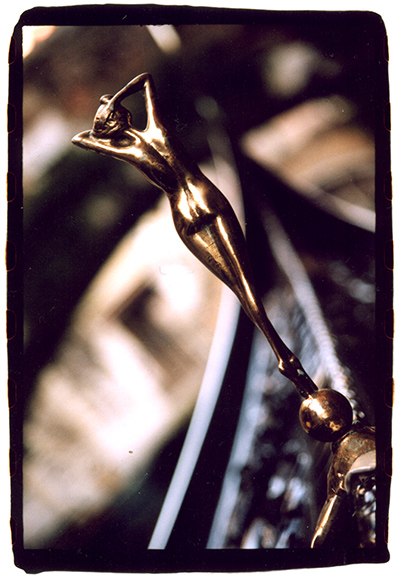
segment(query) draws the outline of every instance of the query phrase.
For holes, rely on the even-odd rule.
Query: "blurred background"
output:
[[[298,422],[299,397],[276,370],[268,348],[241,313],[235,299],[187,251],[177,237],[163,196],[129,165],[72,147],[72,136],[91,127],[101,95],[115,92],[145,70],[154,77],[166,123],[208,175],[232,202],[246,232],[255,273],[271,320],[315,380],[342,390],[351,400],[355,417],[369,425],[375,424],[375,210],[376,44],[383,39],[368,19],[321,19],[281,19],[258,24],[190,24],[151,26],[24,26],[23,143],[24,216],[24,386],[27,393],[24,426],[24,542],[26,548],[83,549],[110,560],[140,549],[182,544],[212,548],[271,548],[308,547],[319,510],[325,498],[329,451],[304,436]],[[145,118],[144,101],[138,97],[130,106],[139,127]]]

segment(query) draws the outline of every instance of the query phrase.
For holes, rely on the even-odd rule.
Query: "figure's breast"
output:
[[[135,159],[135,164],[144,175],[155,185],[160,188],[169,195],[180,188],[179,178],[173,168],[164,155],[159,152],[156,147],[152,146],[145,141],[138,148],[138,154]]]

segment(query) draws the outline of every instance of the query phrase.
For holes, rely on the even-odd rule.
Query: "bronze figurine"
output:
[[[301,395],[307,397],[318,389],[306,373],[298,360],[282,341],[268,319],[254,286],[253,277],[242,231],[233,210],[225,197],[207,178],[177,140],[167,131],[161,119],[156,92],[151,75],[145,73],[136,77],[114,96],[103,96],[94,120],[93,128],[74,137],[73,143],[86,149],[93,150],[127,162],[139,169],[151,182],[165,192],[169,200],[175,227],[182,241],[199,260],[234,291],[249,317],[266,336],[277,357],[280,371],[293,382]],[[145,130],[138,130],[132,126],[130,112],[121,105],[121,101],[131,94],[141,90],[145,91],[148,121]]]
[[[92,129],[76,135],[72,142],[82,148],[95,151],[129,163],[138,169],[156,186],[162,189],[168,197],[176,230],[184,243],[195,256],[236,294],[245,312],[267,338],[277,359],[280,372],[292,382],[304,400],[300,409],[300,420],[305,431],[318,440],[326,442],[337,442],[329,482],[328,500],[317,526],[314,542],[319,546],[331,522],[330,510],[334,510],[341,491],[342,471],[338,472],[338,465],[349,438],[353,415],[349,401],[337,391],[327,388],[318,388],[304,370],[300,362],[282,341],[269,320],[256,290],[243,232],[234,212],[226,198],[209,180],[175,137],[164,127],[158,105],[158,99],[151,74],[145,73],[138,76],[113,96],[107,95],[101,98]],[[121,103],[128,95],[144,90],[147,113],[147,127],[143,130],[137,130],[132,124],[131,114]],[[360,447],[372,448],[371,435],[362,429],[350,435],[362,440]],[[368,443],[362,442],[367,435]]]

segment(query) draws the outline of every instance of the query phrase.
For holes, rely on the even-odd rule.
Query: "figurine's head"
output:
[[[115,101],[115,98],[110,95],[106,95],[100,98],[100,106],[97,111],[95,116],[92,130],[92,134],[96,137],[101,138],[109,138],[118,134],[131,127],[131,115],[129,111],[118,102]]]
[[[132,124],[132,114],[121,103],[127,97],[145,89],[145,94],[148,114],[151,110],[151,120],[155,122],[155,90],[153,86],[151,76],[147,73],[143,73],[135,78],[115,94],[101,97],[100,104],[95,116],[92,128],[77,135],[72,140],[73,144],[85,149],[92,150],[130,162],[137,163],[138,157],[142,157],[142,149],[146,144],[146,131],[137,130]],[[148,141],[150,142],[152,135],[150,133]]]

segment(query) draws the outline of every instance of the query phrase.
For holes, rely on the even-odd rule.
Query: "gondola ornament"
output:
[[[284,343],[269,320],[256,289],[245,240],[241,227],[228,200],[203,173],[178,140],[167,129],[162,121],[157,94],[151,74],[143,73],[135,78],[113,96],[107,95],[102,97],[91,129],[76,135],[72,141],[75,145],[127,162],[137,168],[150,182],[164,191],[170,203],[173,221],[178,234],[185,245],[203,264],[234,292],[247,315],[265,336],[275,354],[280,372],[291,381],[303,399],[299,415],[302,427],[310,436],[322,442],[332,443],[333,456],[328,481],[328,497],[316,527],[312,546],[321,546],[334,519],[345,488],[345,478],[358,458],[363,454],[375,451],[374,434],[372,429],[353,422],[353,410],[347,398],[336,390],[323,386],[318,388],[306,372],[299,360]],[[127,96],[144,90],[147,113],[147,125],[143,131],[133,127],[131,114],[121,103]]]

